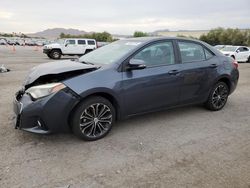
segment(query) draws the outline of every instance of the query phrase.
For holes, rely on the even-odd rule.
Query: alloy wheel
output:
[[[215,107],[213,108],[219,109],[223,107],[226,103],[228,96],[228,88],[224,85],[220,84],[222,85],[218,85],[215,89],[212,95],[212,105]]]
[[[107,105],[100,103],[96,103],[87,107],[82,113],[80,117],[80,129],[83,135],[88,136],[86,137],[92,138],[99,137],[105,134],[109,130],[112,125],[112,114],[111,110]]]

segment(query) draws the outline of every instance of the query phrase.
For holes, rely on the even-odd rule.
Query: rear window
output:
[[[87,41],[88,45],[95,45],[95,41],[91,40],[89,40]]]
[[[81,45],[85,45],[86,43],[86,41],[84,40],[78,40],[78,44]]]
[[[178,42],[179,47],[180,49],[182,61],[183,63],[187,63],[195,61],[202,61],[206,59],[203,47],[200,45],[195,43],[189,42]]]

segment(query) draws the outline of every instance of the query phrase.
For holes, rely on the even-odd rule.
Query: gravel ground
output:
[[[78,139],[71,134],[57,134],[45,136],[28,133],[14,129],[13,124],[12,102],[14,94],[21,86],[22,81],[30,68],[41,63],[50,61],[40,50],[36,51],[34,47],[16,47],[16,51],[12,52],[12,47],[0,46],[0,65],[5,64],[12,72],[0,74],[0,187],[47,187],[149,187],[215,187],[250,188],[250,78],[250,64],[240,64],[240,80],[237,90],[231,95],[225,108],[218,112],[211,112],[198,105],[145,115],[117,123],[111,132],[106,138],[93,142],[85,142]]]

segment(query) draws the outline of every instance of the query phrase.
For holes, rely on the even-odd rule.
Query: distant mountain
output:
[[[43,31],[40,32],[27,34],[27,35],[31,37],[35,37],[52,38],[57,38],[59,37],[61,33],[73,35],[81,35],[86,34],[89,32],[79,30],[77,29],[73,29],[69,28],[71,29],[59,28],[55,28],[51,29],[47,29]]]
[[[171,30],[167,29],[160,29],[162,30],[158,30],[151,32],[150,32],[147,34],[154,36],[158,35],[158,33],[163,32],[169,32]]]

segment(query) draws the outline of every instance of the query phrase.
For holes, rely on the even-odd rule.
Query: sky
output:
[[[107,31],[113,34],[131,34],[136,30],[150,32],[161,29],[178,30],[205,30],[218,27],[243,28],[250,28],[250,0],[160,0],[15,0],[0,0],[0,32],[4,32],[8,33],[15,32],[31,33],[41,31],[50,28],[72,28],[87,31],[93,31],[98,32]]]

